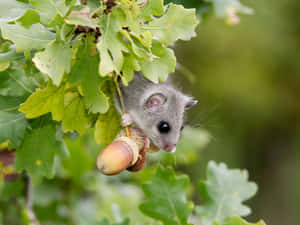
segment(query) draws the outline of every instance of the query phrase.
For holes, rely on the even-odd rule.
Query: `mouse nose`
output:
[[[176,144],[171,144],[169,143],[164,146],[164,150],[168,152],[175,152],[176,150]]]

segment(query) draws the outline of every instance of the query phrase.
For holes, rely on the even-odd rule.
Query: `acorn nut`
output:
[[[97,161],[97,167],[103,174],[108,175],[114,175],[119,173],[131,166],[137,161],[139,152],[139,149],[136,143],[129,138],[127,137],[119,137],[114,141],[103,149],[98,156]]]

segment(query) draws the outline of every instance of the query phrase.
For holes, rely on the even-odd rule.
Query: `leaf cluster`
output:
[[[142,182],[143,193],[139,192],[139,187],[123,182],[127,179],[123,177],[122,183],[106,179],[102,176],[93,173],[82,176],[82,181],[77,180],[79,176],[74,177],[74,184],[68,175],[78,171],[76,167],[85,169],[80,172],[91,170],[82,163],[71,165],[72,161],[80,159],[84,162],[89,157],[71,142],[71,160],[64,164],[64,173],[59,175],[65,182],[47,182],[34,188],[35,197],[34,204],[38,210],[37,214],[41,221],[53,224],[70,224],[115,225],[152,224],[177,225],[266,225],[262,220],[257,223],[250,223],[243,219],[250,211],[244,202],[255,194],[257,188],[254,183],[248,181],[247,171],[243,171],[235,169],[228,169],[226,165],[222,163],[209,162],[207,169],[207,179],[199,181],[198,192],[204,201],[200,204],[191,202],[188,196],[190,190],[189,178],[185,175],[176,175],[173,169],[156,166],[150,170],[151,181]],[[22,181],[18,180],[13,184],[8,182],[0,191],[1,199],[8,200],[16,194],[22,197]],[[49,210],[56,213],[49,217]],[[141,215],[136,209],[139,204]],[[60,212],[63,208],[65,212]]]
[[[95,138],[98,143],[110,143],[120,130],[120,117],[114,106],[114,85],[120,80],[126,85],[132,80],[135,71],[141,71],[146,77],[154,82],[165,81],[168,74],[175,71],[176,59],[173,51],[170,47],[178,40],[188,40],[196,35],[195,30],[198,23],[194,9],[185,9],[180,5],[172,4],[164,5],[163,0],[152,0],[145,2],[121,0],[111,1],[88,1],[83,6],[79,1],[51,0],[40,1],[34,0],[20,2],[21,1],[1,1],[0,28],[1,32],[0,55],[0,98],[1,102],[0,121],[0,142],[9,140],[9,146],[18,149],[16,168],[28,170],[38,181],[42,176],[53,177],[55,151],[55,141],[63,143],[62,136],[69,136],[77,133],[81,135],[90,128],[95,126]],[[44,155],[38,154],[43,146],[50,146],[42,150]],[[39,143],[32,143],[33,139],[39,139]],[[34,152],[38,153],[34,157],[30,157]]]

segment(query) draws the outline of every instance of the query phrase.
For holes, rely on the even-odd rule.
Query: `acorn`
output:
[[[142,131],[136,128],[131,128],[129,137],[126,136],[125,130],[122,130],[114,141],[103,149],[99,154],[97,160],[97,167],[103,174],[108,175],[114,175],[119,173],[127,169],[133,172],[141,170],[145,164],[146,160],[146,145],[147,139]]]
[[[132,172],[136,172],[141,170],[144,166],[146,162],[147,157],[146,156],[147,153],[145,148],[143,148],[139,153],[138,159],[137,160],[135,164],[127,168],[128,171]]]

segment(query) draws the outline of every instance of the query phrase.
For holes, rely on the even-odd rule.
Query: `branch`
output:
[[[26,209],[28,217],[30,221],[33,225],[41,225],[41,224],[36,217],[36,216],[33,210],[32,195],[33,197],[33,188],[31,180],[27,175],[27,179],[26,184],[27,184],[26,189]]]

